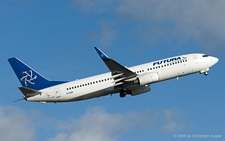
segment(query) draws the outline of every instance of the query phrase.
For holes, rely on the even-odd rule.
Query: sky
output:
[[[201,139],[207,141],[224,140],[225,136],[225,103],[225,86],[224,66],[225,40],[225,1],[221,0],[187,0],[173,0],[169,1],[161,0],[98,0],[94,1],[88,0],[57,0],[53,1],[35,0],[0,0],[0,75],[1,79],[0,110],[0,136],[2,141],[62,141],[88,141],[92,140],[105,141],[121,141],[154,140],[158,141],[187,140],[197,140]],[[152,84],[150,92],[136,96],[129,95],[121,99],[118,94],[78,102],[60,103],[48,103],[44,104],[24,101],[12,102],[23,97],[18,88],[20,84],[8,62],[8,58],[16,56],[50,80],[65,80],[69,81],[103,73],[109,71],[94,49],[96,45],[105,53],[125,66],[131,66],[177,55],[192,53],[205,53],[219,58],[219,62],[210,69],[208,77],[198,73],[191,75],[158,83]]]

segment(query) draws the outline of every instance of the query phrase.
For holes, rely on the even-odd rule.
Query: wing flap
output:
[[[112,77],[113,79],[122,75],[124,74],[122,73],[114,75],[112,75]]]
[[[116,79],[115,78],[114,83],[116,83],[125,79],[127,77],[123,77],[121,78]]]

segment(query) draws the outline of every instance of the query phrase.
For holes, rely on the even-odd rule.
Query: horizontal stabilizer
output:
[[[26,98],[22,98],[20,99],[12,101],[14,102],[18,102],[19,101],[26,100]]]
[[[23,93],[26,98],[30,97],[41,94],[41,92],[39,91],[28,88],[24,87],[19,87],[20,91]]]

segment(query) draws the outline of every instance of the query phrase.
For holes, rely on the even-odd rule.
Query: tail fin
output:
[[[8,60],[10,64],[18,78],[22,86],[28,88],[35,90],[39,90],[42,89],[56,85],[61,84],[66,82],[60,81],[52,81],[48,80],[41,75],[33,69],[31,68],[27,65],[21,61],[17,58],[13,57],[14,58],[9,58]]]

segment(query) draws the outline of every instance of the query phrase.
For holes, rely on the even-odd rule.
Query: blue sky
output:
[[[96,140],[100,141],[149,140],[166,141],[179,140],[173,135],[191,135],[192,140],[200,139],[193,135],[223,135],[216,140],[224,140],[225,132],[224,86],[225,80],[224,74],[225,70],[224,64],[225,42],[225,17],[224,13],[225,2],[221,0],[213,1],[195,0],[184,1],[174,0],[170,1],[156,0],[122,0],[118,1],[102,0],[93,1],[89,0],[50,1],[24,0],[0,0],[0,57],[1,79],[0,124],[0,132],[1,140],[34,141],[40,140],[53,141],[65,140],[70,141],[82,141]],[[107,72],[107,68],[93,48],[94,46],[98,46],[109,56],[126,66],[131,66],[168,57],[175,55],[191,53],[205,53],[220,58],[219,63],[212,67],[207,76],[196,74],[151,85],[151,91],[134,97],[130,96],[121,99],[118,94],[79,102],[61,103],[54,104],[50,103],[44,104],[21,101],[15,103],[11,101],[23,97],[18,88],[20,84],[6,59],[14,56],[18,57],[40,73],[51,80],[72,80]],[[213,137],[203,139],[208,141],[215,140]],[[186,137],[181,140],[191,140]]]

